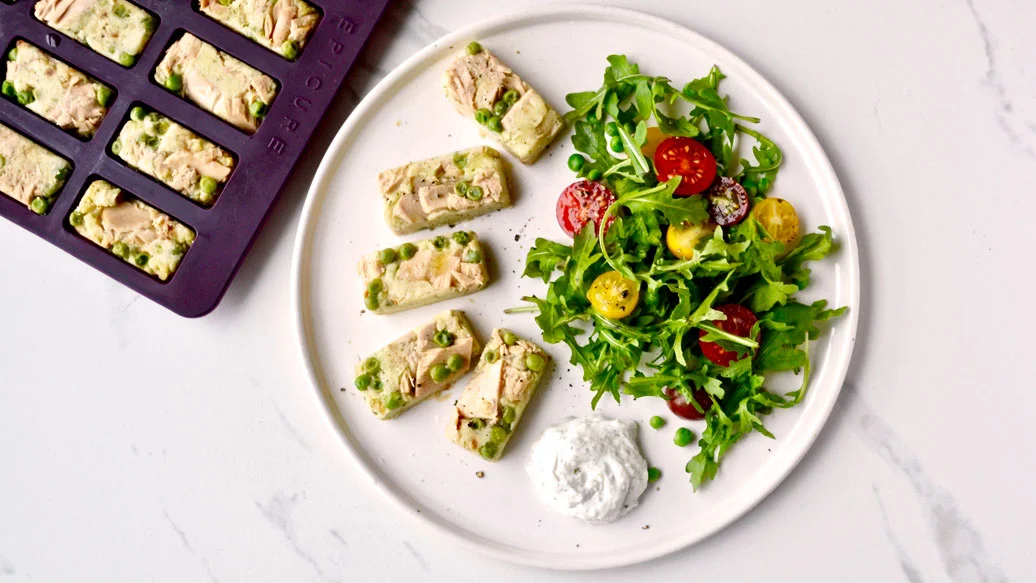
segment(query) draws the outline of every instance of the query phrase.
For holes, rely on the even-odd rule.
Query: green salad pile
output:
[[[547,343],[565,343],[591,389],[593,408],[606,393],[619,402],[622,394],[679,401],[706,420],[706,427],[699,437],[700,450],[685,466],[695,490],[715,477],[723,456],[744,436],[755,430],[772,438],[762,419],[775,408],[791,408],[803,399],[809,380],[810,364],[807,343],[819,336],[821,323],[844,313],[846,308],[828,309],[825,301],[802,304],[794,296],[810,284],[809,262],[822,259],[837,248],[829,227],[784,242],[768,233],[766,223],[755,212],[724,228],[713,207],[724,202],[704,193],[677,197],[683,177],[676,175],[660,182],[657,164],[645,150],[652,136],[690,138],[705,146],[715,162],[715,180],[734,179],[748,195],[749,207],[757,207],[772,189],[782,161],[781,149],[764,135],[746,126],[760,120],[732,112],[719,88],[724,76],[716,66],[706,76],[676,88],[668,78],[645,75],[623,55],[609,56],[603,84],[598,90],[569,94],[567,120],[574,125],[573,145],[578,152],[568,163],[581,179],[605,186],[611,196],[602,214],[587,222],[568,245],[539,237],[528,252],[524,275],[548,283],[545,295],[522,298],[533,305],[509,311],[532,311]],[[789,370],[802,375],[801,388],[783,395],[766,389],[766,374]],[[669,229],[703,228],[705,234],[678,255],[666,233]],[[747,309],[756,318],[741,334],[726,316]],[[752,160],[739,155],[751,145]]]

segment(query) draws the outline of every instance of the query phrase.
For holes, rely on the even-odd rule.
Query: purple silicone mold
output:
[[[35,0],[0,1],[0,50],[5,50],[17,39],[24,39],[114,89],[116,97],[94,138],[84,140],[64,131],[16,103],[0,97],[0,121],[71,162],[74,169],[46,215],[40,216],[0,193],[0,214],[154,301],[185,317],[199,317],[216,308],[241,264],[285,182],[389,0],[306,0],[321,11],[322,17],[296,61],[289,61],[197,11],[196,3],[183,0],[131,0],[158,18],[158,25],[135,65],[127,69],[36,20],[32,14]],[[67,219],[90,182],[100,177],[184,223],[196,232],[198,237],[169,281],[161,282],[74,232]],[[279,91],[258,130],[250,135],[155,84],[151,76],[169,44],[187,31],[277,80]],[[133,169],[111,154],[109,147],[135,104],[161,113],[229,151],[235,158],[236,166],[212,207],[204,208],[147,175]]]

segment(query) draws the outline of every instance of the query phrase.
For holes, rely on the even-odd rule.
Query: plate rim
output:
[[[810,450],[827,422],[843,387],[854,349],[858,327],[861,289],[859,253],[855,230],[845,193],[830,160],[813,131],[784,95],[758,71],[730,50],[690,28],[638,10],[594,4],[560,4],[510,12],[474,22],[435,40],[400,63],[365,95],[339,129],[323,156],[306,195],[293,247],[289,301],[293,316],[295,339],[303,368],[328,423],[332,425],[350,459],[377,491],[416,523],[455,542],[460,546],[506,562],[557,570],[597,570],[633,565],[656,559],[692,546],[730,526],[766,499],[795,469]],[[355,126],[377,107],[379,98],[417,65],[450,45],[491,32],[501,27],[519,27],[528,22],[551,17],[555,19],[586,17],[602,20],[652,26],[666,36],[701,47],[704,51],[740,68],[740,74],[778,110],[780,118],[787,122],[789,133],[797,136],[812,159],[810,165],[820,171],[813,181],[824,186],[822,190],[838,194],[834,210],[844,221],[847,229],[840,243],[850,268],[847,294],[849,337],[847,350],[834,356],[836,385],[815,404],[817,410],[805,430],[806,438],[790,455],[789,460],[770,474],[765,483],[755,483],[755,492],[742,503],[735,505],[709,528],[691,536],[607,556],[597,554],[563,556],[518,550],[513,547],[480,537],[469,539],[434,515],[422,514],[405,494],[382,483],[378,478],[380,473],[357,448],[343,426],[344,421],[324,387],[324,383],[314,364],[312,344],[307,323],[310,309],[305,299],[309,281],[305,277],[310,257],[314,219],[323,202],[322,192],[338,167],[338,151],[348,145],[348,138]]]

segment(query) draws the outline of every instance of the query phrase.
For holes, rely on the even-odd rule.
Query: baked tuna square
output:
[[[446,96],[460,114],[478,123],[482,134],[496,141],[525,164],[533,164],[564,127],[563,117],[532,88],[493,54],[476,43],[471,43],[466,51],[449,65],[444,75],[444,87]]]
[[[431,396],[452,386],[453,382],[468,372],[482,349],[463,311],[450,310],[439,314],[431,321],[409,332],[356,365],[354,385],[364,397],[373,413],[381,419],[392,419]]]
[[[367,310],[380,314],[389,314],[477,292],[489,284],[490,278],[481,244],[476,234],[468,231],[458,231],[451,234],[370,252],[362,258],[358,267],[364,286],[364,302]]]
[[[506,329],[496,329],[492,334],[468,384],[455,403],[447,429],[447,435],[455,443],[492,461],[502,456],[506,445],[514,432],[546,371],[550,358],[538,345],[523,339]]]
[[[406,164],[380,173],[378,180],[385,207],[385,220],[395,234],[407,234],[423,229],[429,229],[448,224],[455,224],[509,206],[511,199],[503,160],[498,152],[491,147],[480,146]]]

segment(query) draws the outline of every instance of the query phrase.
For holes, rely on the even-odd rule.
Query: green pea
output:
[[[648,467],[648,482],[654,482],[661,478],[661,472],[658,468],[652,467]]]
[[[657,430],[660,429],[666,425],[666,420],[659,416],[654,416],[649,419],[649,424],[652,428]]]
[[[113,254],[122,258],[128,258],[130,251],[129,247],[124,242],[118,241],[113,244],[112,249]]]
[[[435,344],[442,348],[448,347],[452,345],[454,341],[454,336],[447,330],[444,329],[440,330],[434,335],[433,340]]]
[[[692,432],[688,428],[682,427],[676,431],[674,438],[674,443],[680,447],[684,447],[690,444],[694,437]]]
[[[210,195],[216,192],[218,185],[217,181],[210,177],[206,176],[202,176],[199,182],[199,187],[201,191],[205,194]]]
[[[152,32],[156,29],[155,19],[148,15],[143,18],[141,22],[143,27],[146,32]]]
[[[164,134],[168,131],[169,127],[169,123],[165,120],[159,120],[154,124],[153,128],[156,133],[160,135]]]
[[[281,50],[284,57],[290,60],[294,60],[298,58],[299,52],[299,46],[297,42],[292,40],[289,40],[282,44]]]
[[[25,89],[27,90],[17,92],[17,100],[19,104],[23,105],[27,105],[35,101],[35,95],[31,89]]]
[[[468,247],[465,251],[461,260],[466,263],[477,263],[481,262],[482,258],[481,252],[477,249],[472,247]]]
[[[110,88],[106,86],[100,86],[96,91],[96,97],[97,103],[103,107],[108,107],[112,103],[114,94]]]
[[[57,170],[55,175],[55,179],[60,182],[64,182],[70,176],[71,172],[71,166],[64,166]]]
[[[488,109],[484,108],[479,108],[475,113],[475,121],[481,125],[486,125],[492,116],[492,112]]]
[[[617,153],[621,153],[624,151],[624,147],[621,138],[616,136],[610,140],[609,145],[612,150]]]
[[[115,4],[113,8],[113,13],[116,17],[121,18],[127,18],[129,15],[129,11],[125,5],[119,4]]]
[[[498,444],[503,442],[507,439],[509,432],[503,427],[499,425],[491,427],[490,434],[490,440],[494,443]]]
[[[387,248],[380,251],[379,256],[379,261],[384,265],[389,265],[393,263],[397,260],[397,252],[392,248]]]
[[[391,410],[397,409],[401,407],[406,403],[401,393],[397,391],[393,392],[388,394],[384,401],[385,408]]]
[[[505,406],[503,410],[502,417],[503,422],[509,425],[513,423],[516,418],[516,411],[514,407],[509,406]]]
[[[469,186],[467,182],[463,181],[457,183],[454,187],[454,191],[457,195],[462,196],[466,196]]]
[[[8,60],[11,61],[16,61],[18,52],[17,47],[12,47],[14,48],[11,48],[7,55]]]
[[[165,87],[167,89],[174,92],[178,92],[182,89],[183,85],[183,79],[181,75],[176,73],[170,73],[165,80],[163,84]]]
[[[441,250],[448,246],[449,241],[446,237],[442,236],[437,236],[433,241],[433,245],[436,249]]]
[[[370,387],[371,381],[371,376],[365,373],[356,377],[354,382],[357,389],[361,391],[365,391]]]
[[[501,339],[505,345],[512,346],[517,342],[517,336],[513,332],[509,331],[504,331],[501,335]]]
[[[602,178],[603,174],[599,169],[593,169],[589,172],[588,172],[586,177],[591,181],[597,181]]]
[[[187,247],[184,243],[178,242],[173,245],[172,254],[177,256],[181,256],[186,253]]]
[[[116,141],[111,145],[111,150],[113,154],[117,155],[120,153],[122,146],[121,147],[121,142],[117,141]]]
[[[482,187],[478,186],[472,186],[466,190],[466,196],[469,200],[476,201],[480,200],[483,196],[484,193]]]
[[[265,115],[267,110],[267,105],[263,102],[259,100],[254,100],[250,105],[249,110],[252,116],[257,118]]]
[[[453,234],[452,237],[454,241],[461,245],[465,245],[470,242],[471,236],[469,232],[465,231],[458,231]]]
[[[49,207],[50,203],[46,198],[42,197],[36,197],[31,201],[30,205],[30,209],[38,215],[42,215],[46,213]]]
[[[149,254],[145,253],[139,253],[134,259],[135,264],[140,267],[143,267],[147,265],[150,259]]]
[[[367,295],[364,299],[365,307],[369,310],[373,311],[378,309],[379,303],[376,295]]]
[[[542,370],[545,364],[545,359],[540,354],[532,353],[527,356],[525,362],[527,368],[533,372],[538,372]]]
[[[517,91],[513,89],[510,89],[505,92],[501,98],[504,101],[508,103],[513,104],[518,101],[519,97],[520,97]]]
[[[455,165],[459,168],[463,169],[466,165],[467,161],[467,156],[456,152],[453,156],[453,161]]]
[[[379,278],[374,278],[368,285],[368,292],[372,295],[376,295],[383,290],[383,281]]]
[[[442,383],[449,377],[450,371],[444,364],[437,364],[432,366],[429,372],[432,381],[436,383]]]
[[[448,369],[452,372],[458,372],[462,370],[466,364],[466,360],[461,355],[454,354],[448,359],[446,364]]]
[[[468,55],[474,55],[482,51],[482,46],[476,41],[472,41],[466,46],[465,50]]]
[[[365,360],[362,366],[363,370],[370,374],[377,373],[381,368],[380,361],[375,357],[370,357]]]
[[[493,459],[496,455],[498,451],[498,447],[495,443],[491,442],[487,442],[479,449],[479,453],[483,458],[488,459]]]
[[[130,118],[135,121],[143,121],[147,114],[147,112],[142,106],[136,106],[131,109]]]
[[[502,124],[500,116],[494,115],[486,122],[486,127],[491,131],[496,133],[500,133],[503,131]]]
[[[416,246],[410,243],[404,243],[399,249],[399,255],[403,260],[407,260],[411,258],[415,255],[417,250]]]
[[[130,67],[134,65],[136,61],[136,56],[123,52],[118,55],[118,62],[125,67]]]
[[[484,357],[487,363],[492,364],[496,362],[499,358],[499,354],[493,350],[487,350],[484,355]]]
[[[4,80],[0,87],[0,91],[2,94],[12,98],[17,98],[17,90],[12,82]]]
[[[470,419],[467,423],[468,427],[474,430],[480,430],[484,428],[485,424],[484,420],[477,418],[473,418],[475,419]]]
[[[80,226],[84,223],[84,219],[82,213],[78,212],[73,212],[70,216],[69,221],[72,226]]]
[[[574,172],[580,172],[586,163],[586,159],[580,154],[572,154],[568,160],[568,167]]]
[[[605,132],[608,136],[615,137],[619,135],[618,126],[614,121],[609,121],[605,126]]]
[[[506,114],[510,107],[510,104],[502,99],[495,103],[493,109],[493,113],[497,116],[502,118]]]
[[[383,384],[379,377],[373,377],[370,388],[371,390],[376,392],[381,391],[383,387]]]
[[[146,146],[152,149],[157,149],[158,145],[160,144],[160,140],[156,136],[146,135],[146,134],[141,136],[142,140]],[[210,192],[206,194],[211,194]]]

